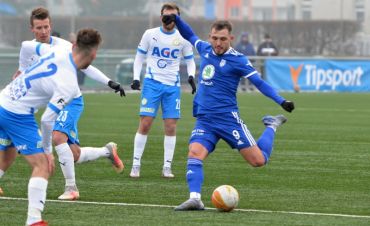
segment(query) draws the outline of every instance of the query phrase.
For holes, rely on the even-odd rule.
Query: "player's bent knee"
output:
[[[58,131],[53,131],[52,140],[54,144],[55,145],[59,145],[67,142],[68,141],[68,137],[63,133]]]
[[[251,166],[256,167],[260,167],[264,166],[266,162],[265,158],[260,149],[256,146],[252,146],[252,147],[242,149],[241,151],[240,149],[240,153],[242,156]]]
[[[207,157],[208,153],[207,149],[205,147],[198,143],[191,143],[189,147],[188,158],[194,158],[198,159],[203,160]]]
[[[263,160],[264,161],[258,160],[254,160],[256,161],[250,161],[249,164],[254,167],[261,167],[265,165],[265,161]]]

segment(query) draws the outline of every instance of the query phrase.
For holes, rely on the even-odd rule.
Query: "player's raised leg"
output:
[[[249,162],[252,166],[257,167],[263,166],[263,165],[267,164],[272,152],[274,139],[275,137],[276,129],[287,121],[286,117],[282,115],[278,115],[276,116],[267,116],[263,117],[262,121],[266,127],[264,131],[260,137],[257,141],[257,145],[247,148],[240,150],[241,155],[243,156],[245,160]]]

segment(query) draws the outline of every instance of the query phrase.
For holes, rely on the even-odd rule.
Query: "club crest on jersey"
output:
[[[221,67],[225,66],[226,62],[223,58],[220,62],[219,66]]]
[[[203,68],[202,75],[203,80],[208,80],[213,78],[215,71],[215,67],[213,65],[209,64],[207,65]]]
[[[178,46],[182,43],[180,43],[180,39],[179,38],[175,38],[172,42],[172,45],[174,46]]]
[[[145,98],[143,98],[141,102],[142,105],[146,105],[147,103],[147,99]]]

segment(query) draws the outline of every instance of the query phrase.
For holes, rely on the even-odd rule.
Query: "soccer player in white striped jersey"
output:
[[[164,162],[162,172],[162,176],[166,178],[174,178],[171,168],[176,142],[176,125],[177,121],[180,117],[180,82],[179,67],[182,56],[187,63],[188,81],[192,88],[193,95],[196,90],[194,81],[195,65],[192,47],[190,43],[184,39],[175,28],[174,22],[167,23],[166,16],[172,14],[180,14],[179,7],[173,3],[167,3],[162,6],[161,11],[162,26],[146,30],[142,38],[138,47],[134,63],[134,79],[131,85],[132,89],[140,90],[140,75],[143,63],[146,57],[147,63],[144,84],[141,96],[140,115],[140,122],[139,127],[135,136],[134,144],[133,165],[130,176],[134,178],[140,177],[140,172],[141,160],[147,139],[148,134],[160,104],[161,105],[164,124],[165,135],[164,140]]]
[[[44,113],[41,119],[41,128],[43,140],[43,146],[47,155],[50,160],[49,163],[54,164],[54,157],[52,153],[52,132],[54,142],[56,146],[68,143],[70,148],[68,151],[60,151],[56,148],[58,154],[59,160],[66,182],[65,192],[58,198],[65,200],[74,200],[79,198],[79,193],[76,184],[75,179],[74,162],[81,163],[95,160],[101,157],[106,157],[111,161],[114,168],[119,172],[123,171],[124,166],[117,153],[116,143],[110,142],[104,147],[95,148],[91,147],[80,148],[78,138],[77,123],[83,110],[83,99],[80,93],[73,100],[60,114],[56,121],[48,119]],[[21,72],[26,70],[31,65],[40,58],[41,43],[48,43],[52,48],[61,47],[68,50],[72,48],[72,43],[57,37],[50,36],[51,26],[51,21],[48,10],[44,8],[37,8],[32,11],[30,18],[31,29],[35,37],[33,41],[41,42],[36,45],[30,41],[22,43],[19,61],[19,69],[12,78],[16,78]],[[91,65],[82,71],[91,78],[104,84],[108,85],[113,89],[120,92],[121,96],[124,92],[121,86],[117,83],[112,81],[100,71]],[[0,146],[0,156],[4,156],[7,161],[0,163],[0,178],[6,171],[15,159],[16,153],[14,147],[6,145]],[[61,161],[61,159],[68,159],[65,161]],[[54,168],[51,164],[49,168]]]
[[[59,112],[63,110],[68,103],[71,102],[76,95],[81,95],[77,80],[76,70],[85,68],[96,58],[96,54],[98,47],[101,42],[101,37],[98,31],[91,29],[85,29],[78,32],[78,39],[83,40],[74,45],[72,50],[55,47],[54,49],[40,47],[40,53],[46,52],[33,65],[22,72],[0,93],[0,140],[7,141],[9,145],[16,148],[19,153],[23,155],[32,168],[32,173],[28,185],[28,209],[26,225],[36,225],[43,226],[49,224],[41,218],[41,214],[45,205],[48,179],[52,170],[48,170],[48,160],[42,146],[42,139],[38,131],[38,127],[35,119],[34,114],[39,108],[46,107],[44,115],[51,120],[56,119]],[[37,45],[37,42],[27,41],[31,44]],[[0,162],[4,161],[4,156],[1,156]]]

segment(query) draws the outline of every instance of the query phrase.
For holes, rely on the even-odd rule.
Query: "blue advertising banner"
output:
[[[324,91],[347,92],[370,92],[370,61],[362,60],[311,60],[271,59],[267,59],[265,62],[265,80],[279,91]]]

